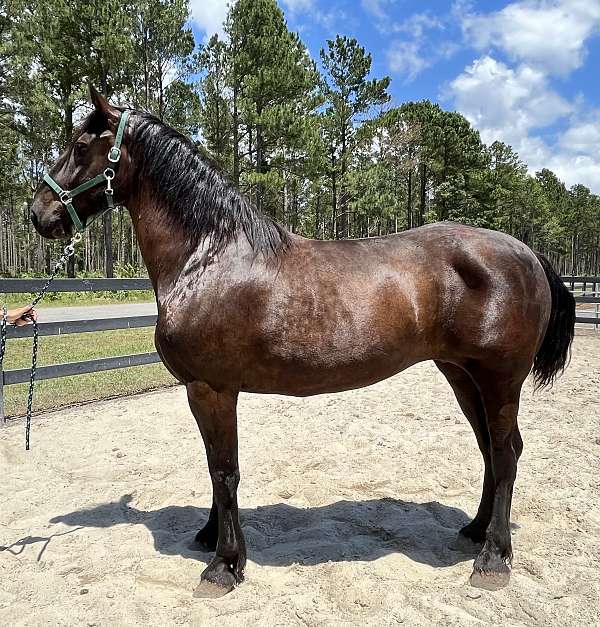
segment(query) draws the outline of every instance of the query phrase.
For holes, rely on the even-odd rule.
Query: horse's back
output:
[[[522,242],[501,232],[443,221],[389,236],[339,242],[320,242],[305,239],[300,245],[305,262],[337,276],[337,281],[355,302],[380,311],[371,321],[369,327],[382,329],[386,324],[394,329],[402,340],[412,339],[415,348],[406,348],[414,360],[444,358],[461,353],[467,358],[485,350],[502,354],[519,349],[519,345],[537,346],[543,336],[551,305],[549,288],[542,268],[534,253]]]

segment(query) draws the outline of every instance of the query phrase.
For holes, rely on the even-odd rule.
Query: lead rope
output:
[[[32,357],[26,416],[25,450],[30,450],[30,440],[31,422],[33,402],[37,363],[37,357],[39,341],[39,330],[37,321],[30,317],[33,327]],[[69,244],[64,248],[63,252],[50,276],[40,291],[36,295],[31,303],[32,308],[36,306],[43,298],[59,271],[63,269],[67,261],[75,253],[75,245],[81,241],[82,237],[81,233],[77,232],[72,238]],[[0,371],[2,371],[2,365],[5,351],[6,339],[7,311],[6,307],[3,307],[3,313],[0,331]]]
[[[7,310],[6,306],[3,306],[3,311],[2,320],[0,328],[0,372],[3,372],[2,368],[6,342],[6,336],[7,314]]]

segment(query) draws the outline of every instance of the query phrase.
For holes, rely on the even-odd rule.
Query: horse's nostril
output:
[[[31,220],[34,227],[35,228],[37,228],[38,224],[38,218],[36,214],[32,211],[31,214]]]

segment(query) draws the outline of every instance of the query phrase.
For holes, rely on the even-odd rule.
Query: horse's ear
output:
[[[121,112],[116,108],[112,106],[104,96],[100,94],[94,86],[90,84],[89,88],[91,101],[97,111],[104,115],[108,121],[114,122],[118,120]]]

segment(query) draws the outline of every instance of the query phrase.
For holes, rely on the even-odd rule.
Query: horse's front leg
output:
[[[204,441],[213,488],[213,495],[215,511],[211,510],[212,525],[217,524],[218,532],[215,556],[201,575],[201,581],[194,594],[203,597],[214,597],[224,595],[243,581],[246,558],[246,551],[244,537],[240,526],[237,501],[237,490],[239,479],[236,406],[238,393],[216,392],[206,384],[195,382],[187,385],[188,400]]]
[[[195,537],[195,542],[200,550],[210,552],[214,552],[216,549],[218,538],[218,510],[214,494],[213,495],[213,500],[208,519],[204,526],[199,530]]]

